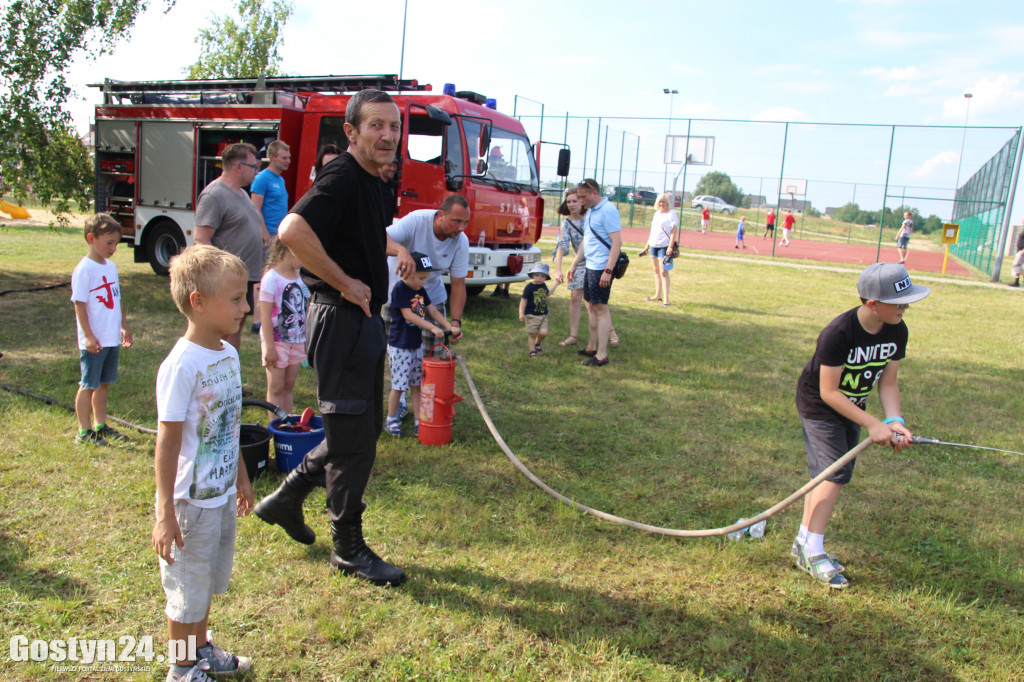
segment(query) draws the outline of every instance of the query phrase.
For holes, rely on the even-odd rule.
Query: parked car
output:
[[[621,202],[630,201],[633,188],[628,186],[618,186],[608,185],[603,192],[610,202]]]
[[[629,193],[627,200],[631,202],[635,202],[640,204],[653,206],[657,198],[658,193],[652,190],[638,189],[633,192]]]
[[[736,207],[715,196],[705,195],[701,195],[694,198],[691,203],[691,208],[700,209],[707,207],[713,212],[719,212],[727,214],[735,214],[737,210]]]

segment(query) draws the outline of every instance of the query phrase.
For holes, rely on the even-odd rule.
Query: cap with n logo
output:
[[[892,304],[909,304],[923,299],[931,293],[931,289],[927,287],[913,284],[905,267],[896,263],[875,263],[864,270],[860,276],[857,285],[858,293],[862,298]]]

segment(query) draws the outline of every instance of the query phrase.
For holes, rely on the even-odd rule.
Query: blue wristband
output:
[[[883,420],[882,424],[890,424],[897,421],[905,426],[905,420],[900,416],[892,416],[894,417],[889,417]]]

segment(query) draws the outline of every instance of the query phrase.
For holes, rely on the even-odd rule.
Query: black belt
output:
[[[344,298],[339,292],[332,290],[317,290],[312,293],[311,303],[352,308],[362,311],[361,307]],[[380,316],[381,305],[372,301],[369,304],[371,315]]]

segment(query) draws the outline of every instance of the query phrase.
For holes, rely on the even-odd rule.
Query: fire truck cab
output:
[[[134,246],[136,262],[149,262],[155,273],[166,274],[171,256],[193,242],[196,202],[204,187],[220,175],[220,153],[229,143],[250,142],[264,155],[267,144],[278,138],[292,149],[292,164],[283,175],[291,204],[313,184],[313,169],[318,151],[325,143],[348,147],[343,128],[346,105],[356,90],[374,88],[390,92],[403,117],[395,218],[421,208],[437,208],[448,194],[463,194],[470,204],[471,218],[466,234],[471,245],[467,292],[475,295],[487,285],[524,280],[527,267],[541,258],[536,244],[541,234],[544,204],[539,187],[538,165],[539,144],[532,147],[520,122],[497,111],[493,100],[446,85],[441,94],[415,81],[384,75],[130,82],[107,80],[101,85],[104,102],[96,107],[96,210],[110,212],[124,225],[123,239]]]

